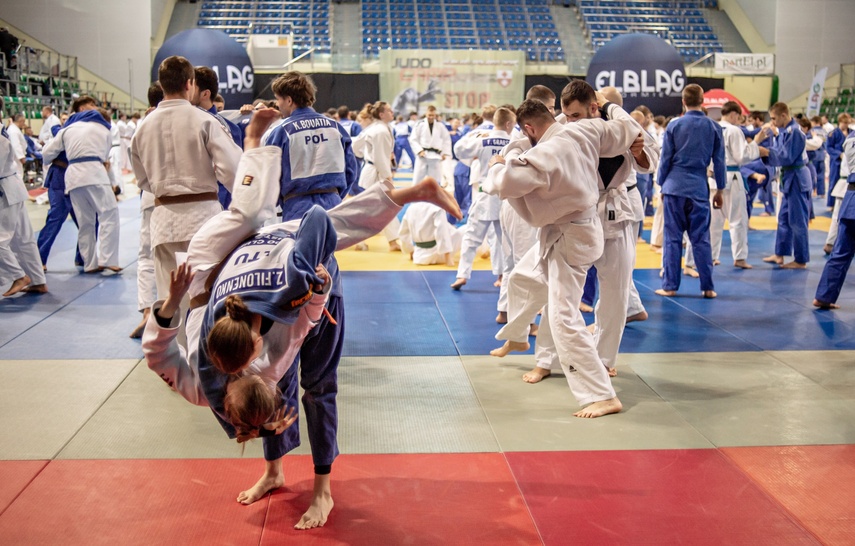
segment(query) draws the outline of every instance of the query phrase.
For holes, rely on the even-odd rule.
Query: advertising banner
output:
[[[165,41],[155,57],[152,67],[152,81],[158,80],[158,69],[161,62],[169,56],[178,55],[186,58],[195,66],[208,66],[217,73],[219,82],[219,92],[224,97],[226,109],[239,109],[242,105],[251,103],[254,97],[254,76],[253,67],[245,49],[228,35],[223,32],[210,29],[188,29]]]
[[[682,108],[681,93],[686,84],[686,79],[683,61],[677,50],[671,45],[657,36],[649,34],[633,33],[617,36],[600,48],[593,57],[588,69],[587,82],[598,90],[608,86],[615,87],[620,91],[624,99],[624,109],[630,111],[641,105],[647,106],[656,115],[679,115]]]
[[[715,53],[714,57],[715,63],[715,72],[721,74],[760,75],[770,75],[774,74],[774,54],[732,53]]]
[[[380,99],[391,104],[396,116],[401,115],[406,118],[411,111],[423,114],[428,105],[435,105],[441,114],[460,114],[477,111],[485,104],[503,105],[508,104],[519,105],[524,98],[525,66],[525,53],[520,51],[430,50],[380,50]]]
[[[819,115],[820,110],[822,103],[823,90],[828,68],[827,67],[823,67],[816,73],[808,93],[808,101],[806,111],[806,115],[808,118]]]

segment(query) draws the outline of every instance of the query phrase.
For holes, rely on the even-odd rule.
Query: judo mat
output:
[[[325,527],[308,532],[292,529],[310,500],[312,468],[304,422],[298,421],[305,443],[284,459],[285,486],[247,507],[235,502],[236,494],[256,482],[263,468],[260,441],[241,446],[228,440],[208,408],[189,405],[145,366],[139,342],[126,337],[137,322],[135,275],[138,200],[120,202],[122,276],[81,275],[73,265],[74,227],[66,222],[49,261],[49,295],[0,299],[0,414],[4,415],[6,438],[0,445],[0,543],[17,544],[458,544],[850,544],[855,530],[855,428],[855,280],[846,281],[838,312],[817,311],[810,306],[823,264],[821,218],[810,232],[812,260],[807,271],[784,271],[759,261],[773,249],[773,219],[757,218],[749,235],[749,272],[730,268],[728,233],[725,237],[722,264],[714,269],[717,300],[702,300],[697,280],[684,277],[678,297],[656,297],[660,256],[641,243],[635,281],[651,318],[626,327],[613,385],[625,408],[621,413],[587,421],[571,417],[577,407],[560,372],[533,386],[520,379],[534,364],[531,351],[498,359],[487,355],[496,342],[496,289],[488,260],[477,259],[472,279],[460,292],[449,289],[456,270],[442,266],[419,267],[375,237],[368,252],[340,251],[346,310],[345,354],[339,368],[339,457],[334,465],[332,490],[336,505]]]

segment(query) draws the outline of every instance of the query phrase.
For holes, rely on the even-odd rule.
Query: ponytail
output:
[[[230,295],[225,300],[226,315],[217,320],[210,332],[207,339],[207,349],[209,357],[216,368],[223,373],[232,374],[239,372],[246,367],[255,349],[251,325],[253,316],[240,296]]]

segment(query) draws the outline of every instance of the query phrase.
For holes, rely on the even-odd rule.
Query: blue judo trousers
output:
[[[825,265],[816,293],[815,297],[820,303],[831,304],[836,303],[847,273],[855,254],[855,176],[849,175],[849,188],[843,200],[839,213],[839,227],[838,236],[831,254]]]
[[[773,139],[769,150],[768,165],[781,167],[781,189],[783,197],[778,219],[775,246],[775,254],[779,256],[793,255],[796,263],[805,264],[809,262],[809,251],[808,228],[810,209],[810,196],[813,188],[813,184],[807,164],[805,149],[806,137],[794,119],[787,127],[780,129],[778,136]]]

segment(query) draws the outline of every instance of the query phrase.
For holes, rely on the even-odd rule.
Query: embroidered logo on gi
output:
[[[254,178],[250,175],[246,175],[243,179],[242,181],[242,185],[245,186],[250,186],[252,183]]]
[[[513,76],[513,72],[509,70],[498,70],[497,73],[497,82],[500,86],[504,87],[508,87],[512,82]]]

